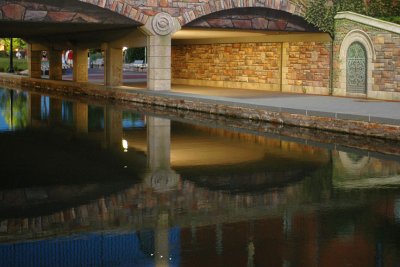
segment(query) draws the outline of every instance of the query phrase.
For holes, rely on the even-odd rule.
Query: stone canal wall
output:
[[[187,84],[192,85],[261,90],[306,93],[329,94],[330,80],[330,42],[323,42],[301,42],[269,43],[263,42],[208,44],[176,45],[172,47],[172,82],[176,84]]]
[[[84,83],[77,83],[65,81],[53,81],[40,79],[36,79],[6,74],[0,74],[0,86],[33,91],[44,93],[48,92],[74,96],[87,96],[113,100],[132,102],[175,109],[195,111],[210,114],[215,114],[234,118],[247,119],[255,121],[264,121],[279,124],[304,127],[309,128],[374,137],[400,141],[400,125],[372,122],[361,116],[333,116],[328,113],[320,112],[316,112],[286,108],[262,107],[254,105],[248,105],[217,100],[210,100],[187,96],[176,95],[165,92],[157,92],[146,90],[135,90],[118,87],[114,88],[106,87],[99,85]]]
[[[333,94],[345,96],[349,94],[347,87],[347,78],[346,74],[347,68],[347,52],[350,45],[356,42],[360,43],[364,46],[367,57],[366,71],[367,73],[367,90],[366,94],[368,98],[373,98],[391,100],[400,100],[400,25],[386,22],[369,17],[349,12],[342,12],[336,18],[336,25],[334,45],[334,72],[333,77],[334,85]]]

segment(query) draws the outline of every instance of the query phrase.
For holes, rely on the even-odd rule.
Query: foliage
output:
[[[14,57],[13,60],[14,66],[14,70],[16,71],[20,71],[28,69],[27,59],[18,59]],[[3,58],[0,57],[0,72],[3,72],[8,71],[9,67],[9,57]]]
[[[20,38],[13,38],[13,49],[16,50],[14,49],[22,50],[26,49],[26,42]],[[2,44],[4,44],[5,52],[6,50],[7,55],[9,54],[10,44],[10,38],[6,38],[2,39]]]
[[[139,48],[128,48],[125,53],[125,61],[126,63],[130,63],[136,60],[144,60],[145,58],[145,48],[143,47]]]
[[[350,11],[374,17],[378,17],[381,19],[399,23],[400,19],[399,17],[400,11],[400,0],[396,1],[388,0],[371,0],[367,2],[363,0],[334,0],[330,1],[318,0],[313,1],[309,1],[306,16],[306,20],[323,31],[329,33],[333,36],[334,32],[334,18],[337,13],[343,11]]]
[[[336,13],[334,12],[334,8],[332,5],[328,5],[327,1],[323,0],[314,0],[316,1],[312,1],[308,2],[310,3],[307,9],[306,17],[305,17],[308,22],[314,25],[323,31],[329,33],[333,36],[334,28],[334,17]]]

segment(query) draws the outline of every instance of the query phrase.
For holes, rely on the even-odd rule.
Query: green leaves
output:
[[[389,0],[371,0],[367,3],[363,0],[334,0],[332,1],[320,0],[309,1],[305,19],[310,23],[316,26],[321,30],[328,33],[332,36],[334,35],[334,18],[337,13],[343,11],[351,11],[357,13],[379,18],[397,23],[400,21],[400,0],[395,1]]]

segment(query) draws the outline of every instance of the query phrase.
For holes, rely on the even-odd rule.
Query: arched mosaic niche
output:
[[[367,57],[366,53],[365,48],[361,43],[357,42],[353,42],[349,47],[347,52],[347,56],[346,65],[347,66],[346,73],[346,93],[363,94],[367,94]]]
[[[367,96],[372,91],[373,79],[372,73],[374,69],[375,51],[373,44],[368,34],[360,30],[353,30],[348,33],[341,44],[340,51],[340,66],[339,83],[341,92],[338,94],[347,95],[363,95]],[[360,84],[364,83],[364,85]]]

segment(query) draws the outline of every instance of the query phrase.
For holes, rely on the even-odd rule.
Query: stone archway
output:
[[[335,93],[339,95],[363,95],[367,96],[372,91],[373,79],[372,75],[374,68],[373,62],[376,58],[374,46],[368,34],[361,30],[357,29],[349,32],[345,37],[342,42],[340,49],[340,53],[339,57],[340,61],[339,87]],[[348,64],[351,60],[349,56],[354,58],[351,50],[349,54],[349,49],[355,49],[360,53],[360,49],[363,49],[365,54],[365,83],[366,83],[364,91],[358,90],[354,90],[346,91],[349,87],[348,80],[349,76],[348,73],[352,71],[348,69],[350,64]],[[360,58],[357,60],[361,60]]]

